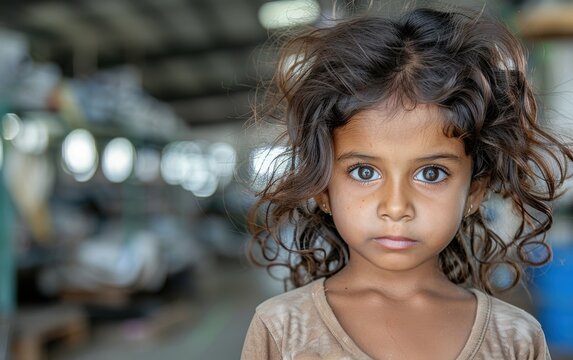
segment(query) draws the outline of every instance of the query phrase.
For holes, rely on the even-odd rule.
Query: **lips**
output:
[[[375,238],[374,241],[385,248],[391,250],[404,250],[409,249],[416,246],[419,242],[415,240],[409,238],[398,236],[382,236],[384,237]]]

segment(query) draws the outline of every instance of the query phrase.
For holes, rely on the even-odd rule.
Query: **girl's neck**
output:
[[[459,287],[454,284],[440,271],[436,260],[436,264],[426,264],[417,268],[404,271],[388,271],[364,264],[350,262],[338,273],[331,278],[328,282],[327,287],[332,290],[359,291],[373,291],[390,299],[411,299],[419,294],[436,293],[446,295],[451,291],[455,292],[459,291]]]

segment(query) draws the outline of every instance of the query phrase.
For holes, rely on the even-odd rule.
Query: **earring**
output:
[[[327,215],[332,215],[332,214],[329,210],[328,212],[328,208],[326,204],[327,203],[323,203],[322,205],[325,213],[329,214]]]
[[[473,204],[470,204],[470,207],[469,207],[465,217],[468,217],[470,214],[473,207]]]

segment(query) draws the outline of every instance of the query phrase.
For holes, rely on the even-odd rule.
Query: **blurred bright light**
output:
[[[64,169],[73,175],[76,180],[82,182],[88,181],[93,175],[97,169],[98,157],[95,140],[91,133],[84,129],[76,129],[69,133],[64,140],[62,147],[62,154]]]
[[[161,175],[166,182],[171,185],[181,185],[189,171],[189,164],[194,155],[200,155],[202,151],[199,145],[190,141],[182,141],[171,143],[164,148],[163,155],[161,161]]]
[[[281,0],[277,1],[271,1],[263,4],[259,9],[258,15],[259,21],[264,28],[269,29],[274,29],[312,23],[316,21],[320,15],[320,6],[316,0]]]
[[[105,177],[111,182],[118,183],[125,181],[131,174],[134,166],[135,152],[134,146],[132,145],[130,141],[124,138],[115,138],[108,143],[104,150],[102,158],[102,170]]]
[[[286,170],[286,164],[282,162],[281,158],[286,149],[284,146],[270,147],[266,146],[254,150],[251,155],[251,169],[253,178],[270,176],[274,171],[282,172]]]
[[[207,197],[213,195],[217,189],[219,182],[217,175],[212,169],[214,155],[219,159],[226,159],[227,164],[231,156],[229,155],[230,151],[225,145],[214,147],[216,156],[210,152],[214,149],[209,146],[209,155],[204,155],[200,145],[191,141],[180,141],[168,145],[164,149],[160,168],[162,177],[168,184],[175,185],[179,185],[186,190],[191,192],[198,197]],[[224,170],[228,172],[228,163],[227,167],[223,166]]]
[[[2,130],[3,136],[5,140],[13,140],[17,136],[20,131],[21,125],[21,120],[16,114],[12,113],[7,113],[2,119]]]
[[[199,191],[209,180],[209,178],[215,176],[209,169],[209,166],[206,160],[202,154],[189,154],[186,158],[185,170],[184,176],[181,183],[182,187],[187,190],[192,192]]]
[[[228,185],[232,179],[237,161],[237,154],[233,146],[227,143],[219,142],[211,145],[208,149],[208,160],[210,164],[210,168],[213,173],[217,175],[219,185],[224,186]]]
[[[280,176],[286,172],[290,163],[284,153],[288,149],[284,146],[263,146],[252,151],[250,155],[250,174],[252,181],[251,186],[256,190],[262,190],[271,178],[272,177]]]
[[[205,180],[200,188],[197,188],[193,190],[191,190],[194,195],[198,197],[209,197],[213,195],[216,191],[218,186],[218,181],[217,177],[213,174],[211,173]]]
[[[14,147],[23,153],[32,154],[41,154],[47,149],[49,140],[49,134],[47,124],[40,120],[24,121],[22,123],[19,130],[13,140]]]
[[[169,144],[164,148],[163,153],[160,164],[160,171],[161,175],[165,182],[171,185],[178,185],[182,177],[181,172],[181,166],[180,166],[183,161],[179,153],[176,148],[176,144]]]
[[[160,171],[160,165],[161,157],[159,151],[152,148],[142,148],[137,151],[135,166],[135,175],[140,181],[145,182],[151,182],[157,179],[159,175]]]

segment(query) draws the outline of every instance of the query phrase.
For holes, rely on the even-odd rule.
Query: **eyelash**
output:
[[[415,175],[427,168],[436,168],[444,172],[446,176],[444,179],[437,182],[430,182],[418,181],[426,186],[442,184],[448,180],[450,176],[450,172],[447,169],[440,165],[434,164],[430,164],[424,166],[416,171]],[[356,181],[362,185],[368,185],[371,181],[364,180],[364,181],[357,180],[350,176],[351,172],[361,167],[370,167],[374,169],[376,168],[366,163],[357,163],[352,165],[347,168],[347,172],[352,180]]]
[[[360,167],[367,166],[371,166],[365,163],[356,163],[351,165],[347,168],[347,172],[349,173],[356,169]]]

